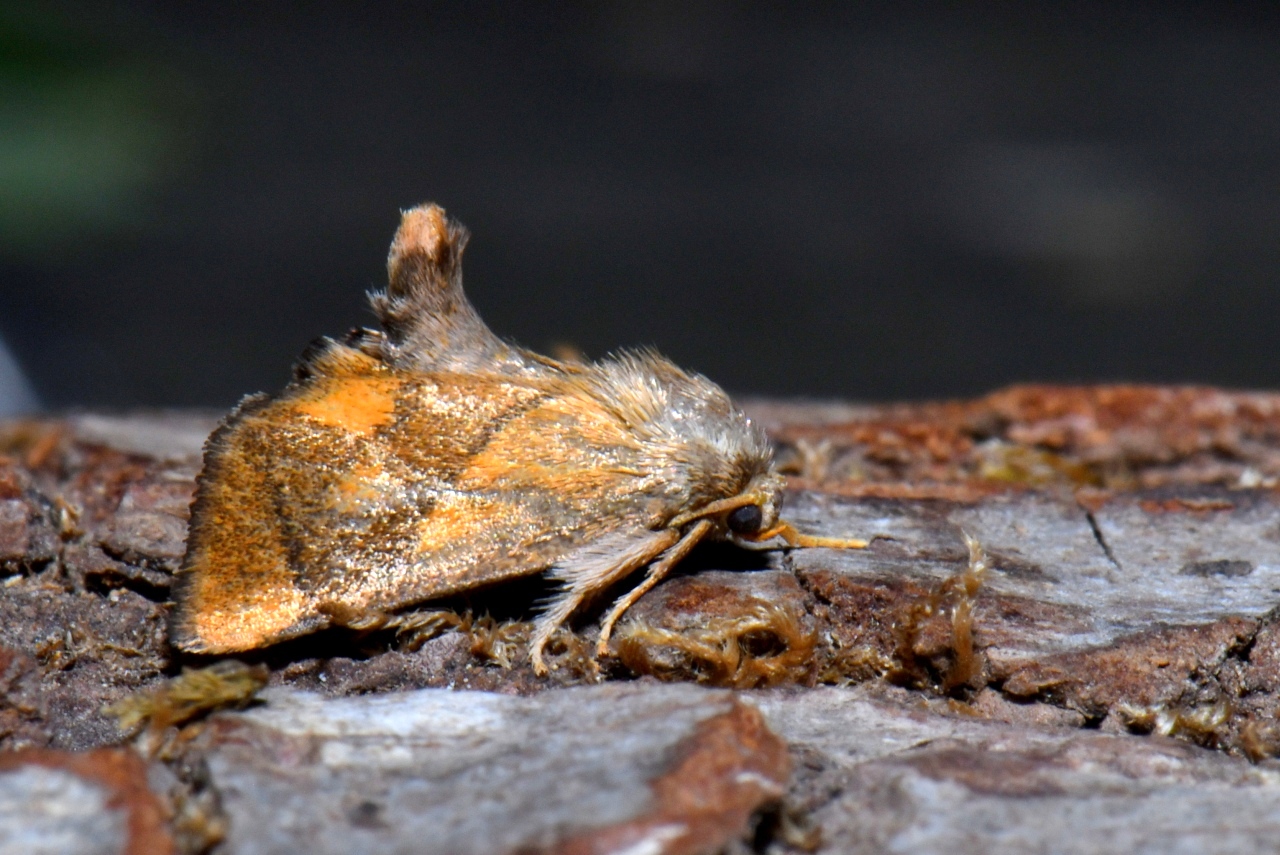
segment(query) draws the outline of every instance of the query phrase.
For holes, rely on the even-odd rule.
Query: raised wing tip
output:
[[[388,262],[389,268],[394,268],[401,259],[409,255],[420,254],[437,267],[449,267],[456,263],[466,242],[467,232],[461,224],[449,219],[442,207],[434,203],[427,203],[402,212],[402,219],[391,246]]]

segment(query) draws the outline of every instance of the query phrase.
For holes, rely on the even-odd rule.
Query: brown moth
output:
[[[247,396],[207,441],[185,558],[175,583],[170,639],[182,651],[219,654],[265,646],[334,625],[356,628],[412,626],[416,604],[497,581],[548,571],[564,587],[536,621],[530,654],[536,672],[546,673],[542,651],[553,633],[585,600],[640,568],[649,568],[645,579],[617,602],[602,623],[596,655],[607,655],[611,629],[621,614],[705,538],[758,542],[778,538],[794,546],[862,547],[863,541],[806,537],[778,518],[784,479],[772,469],[769,441],[716,384],[649,351],[628,352],[593,363],[560,362],[505,343],[488,329],[463,294],[460,263],[468,232],[430,204],[405,212],[388,257],[388,289],[370,296],[383,331],[356,330],[341,341],[321,339],[304,353],[288,386],[277,396]]]

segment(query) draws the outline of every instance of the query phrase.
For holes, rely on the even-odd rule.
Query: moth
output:
[[[193,508],[187,550],[175,580],[169,638],[184,652],[219,654],[262,647],[335,625],[360,629],[413,626],[415,605],[510,578],[547,572],[563,586],[536,620],[529,650],[534,670],[545,675],[544,649],[552,635],[587,599],[644,567],[644,579],[616,602],[602,621],[596,653],[605,657],[616,620],[704,539],[726,539],[749,545],[777,539],[793,546],[862,547],[865,541],[804,536],[779,518],[784,480],[773,468],[768,439],[716,384],[647,350],[627,352],[592,363],[561,362],[504,342],[488,329],[462,292],[461,259],[469,234],[434,204],[407,210],[390,248],[387,290],[369,295],[382,330],[355,329],[342,340],[319,339],[298,359],[292,380],[280,394],[247,396],[208,439]]]

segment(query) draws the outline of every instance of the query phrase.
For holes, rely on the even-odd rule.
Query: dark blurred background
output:
[[[0,5],[0,338],[0,409],[193,405],[227,407],[243,393],[282,386],[292,359],[313,337],[371,321],[362,292],[382,284],[385,252],[401,208],[435,199],[471,228],[467,291],[496,332],[538,349],[568,342],[594,357],[621,346],[650,344],[737,392],[870,399],[965,395],[1017,380],[1199,381],[1247,388],[1280,386],[1280,15],[1273,6],[1100,3],[983,5],[980,12],[940,5],[659,2],[559,4],[313,3],[296,15],[275,4],[5,2]]]

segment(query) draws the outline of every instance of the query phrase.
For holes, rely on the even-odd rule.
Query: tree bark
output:
[[[148,729],[127,741],[104,706],[161,691],[181,668],[211,664],[176,656],[164,635],[169,583],[183,552],[188,508],[211,415],[178,413],[0,422],[0,752],[0,847],[22,834],[68,852],[126,851],[144,838],[149,851],[198,851],[217,842],[225,853],[388,851],[909,852],[1259,852],[1280,838],[1280,627],[1280,395],[1166,387],[1018,387],[970,401],[889,405],[747,401],[747,410],[769,430],[791,483],[783,516],[806,534],[870,538],[866,550],[702,548],[623,617],[599,675],[589,659],[601,611],[588,612],[550,648],[551,677],[535,678],[522,649],[545,582],[525,580],[438,604],[457,613],[454,628],[427,640],[334,631],[242,657],[269,670],[269,686],[255,704]]]

